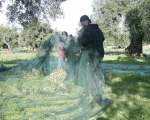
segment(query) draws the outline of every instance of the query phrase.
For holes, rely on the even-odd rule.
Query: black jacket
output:
[[[81,29],[79,35],[78,39],[79,41],[80,46],[85,49],[93,49],[98,52],[99,55],[102,59],[104,56],[104,49],[103,45],[104,37],[103,33],[100,29],[97,24],[90,24],[86,27]]]

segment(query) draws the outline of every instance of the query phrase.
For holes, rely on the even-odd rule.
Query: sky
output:
[[[62,4],[63,9],[64,13],[64,18],[62,19],[57,19],[57,20],[52,22],[52,26],[55,30],[55,28],[58,30],[64,31],[64,30],[71,34],[75,34],[76,32],[79,28],[79,22],[80,18],[82,15],[86,15],[90,16],[92,13],[92,1],[94,0],[68,0]]]
[[[92,1],[94,0],[68,0],[62,4],[62,6],[64,13],[64,17],[60,19],[55,20],[57,21],[52,21],[51,19],[51,24],[52,28],[57,30],[60,31],[66,31],[70,34],[75,34],[79,28],[79,22],[80,16],[85,15],[85,14],[90,16],[92,13]],[[7,19],[5,15],[6,9],[6,5],[4,5],[3,10],[4,13],[2,15],[0,12],[0,24],[2,24],[6,25],[8,23]]]

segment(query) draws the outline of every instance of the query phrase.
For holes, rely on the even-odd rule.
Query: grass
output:
[[[149,56],[147,57],[133,57],[122,54],[123,55],[105,55],[104,60],[103,59],[104,63],[112,64],[110,63],[115,64],[134,64],[145,65],[149,65],[150,63],[150,57]]]
[[[7,120],[28,119],[25,117],[30,117],[31,120],[61,120],[59,119],[55,119],[49,115],[48,111],[56,109],[59,110],[63,110],[69,103],[74,100],[67,101],[60,97],[55,99],[51,101],[48,99],[53,95],[57,97],[55,91],[60,91],[60,94],[64,94],[65,90],[57,86],[61,86],[60,81],[57,81],[64,77],[65,74],[62,74],[62,71],[56,72],[49,76],[45,77],[41,76],[37,70],[32,70],[32,72],[28,71],[27,73],[24,71],[20,73],[13,74],[9,72],[1,73],[0,76],[0,120]],[[120,74],[116,74],[107,73],[106,76],[106,80],[107,90],[106,88],[107,95],[113,102],[104,112],[99,114],[97,119],[91,119],[94,120],[149,120],[150,116],[150,96],[149,92],[150,88],[150,76],[144,76],[123,74],[119,73]],[[11,53],[7,54],[0,54],[0,64],[3,64],[8,67],[13,66],[22,61],[31,59],[36,55],[33,53],[16,53],[14,54]],[[142,58],[131,58],[124,55],[118,56],[114,55],[104,57],[104,62],[106,63],[141,64],[149,64],[150,62],[148,59]],[[68,92],[67,90],[69,96],[73,96],[77,88],[73,85]],[[54,76],[57,80],[53,80]]]
[[[52,76],[43,77],[39,75],[38,71],[34,71],[33,73],[29,73],[22,77],[22,75],[18,75],[14,80],[14,76],[8,73],[4,76],[6,76],[7,81],[0,81],[0,114],[2,120],[11,120],[24,119],[29,117],[32,120],[55,120],[48,111],[52,111],[56,109],[58,111],[65,109],[69,104],[73,105],[76,100],[77,99],[69,101],[59,97],[51,100],[52,95],[53,97],[52,91],[60,91],[63,93],[66,91],[62,90],[57,90],[61,82],[56,83],[57,81],[53,81]],[[150,86],[150,76],[144,77],[143,76],[131,75],[113,74],[110,79],[109,74],[106,79],[107,90],[107,95],[113,102],[104,112],[99,114],[97,119],[91,119],[94,120],[149,120],[150,116],[150,96],[149,92]],[[74,96],[73,94],[77,92],[75,86],[72,86],[69,92],[68,96]],[[64,74],[57,74],[63,72],[61,71],[58,72],[54,73],[57,80],[64,76]],[[57,94],[55,92],[54,96]],[[67,111],[68,113],[71,111]],[[55,119],[58,120],[60,119]]]
[[[10,53],[12,52],[8,53],[7,52],[5,53],[0,53],[0,64],[2,65],[3,64],[5,66],[9,66],[7,67],[15,65],[16,63],[21,61],[26,60],[32,59],[35,55],[34,53]]]
[[[111,80],[107,80],[107,84],[110,88],[109,87],[110,91],[109,96],[110,94],[112,101],[113,99],[113,103],[110,108],[108,108],[106,112],[102,115],[101,116],[98,120],[149,120],[150,114],[150,96],[149,92],[150,86],[150,76],[144,77],[139,76],[135,75],[123,75],[119,74],[121,75],[112,75],[112,76]]]
[[[131,57],[121,54],[123,55],[105,55],[104,59],[103,60],[104,63],[113,64],[134,64],[145,65],[149,65],[150,63],[150,59],[149,57],[143,58],[145,57]],[[3,67],[10,67],[14,66],[18,63],[26,60],[29,60],[36,56],[36,53],[1,53],[0,56],[0,65]]]

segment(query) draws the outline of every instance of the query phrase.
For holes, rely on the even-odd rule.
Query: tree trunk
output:
[[[125,49],[126,53],[130,55],[140,56],[143,52],[143,48],[142,39],[138,40],[131,40],[131,42],[129,46]]]

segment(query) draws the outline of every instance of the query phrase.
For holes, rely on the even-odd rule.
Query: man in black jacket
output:
[[[80,46],[84,49],[92,49],[93,53],[90,55],[96,56],[94,57],[98,57],[102,59],[104,56],[104,46],[103,48],[104,37],[103,33],[100,29],[97,24],[91,24],[91,21],[87,15],[82,15],[84,16],[81,16],[80,20],[82,27],[82,28],[79,33],[79,37],[78,38]]]
[[[93,78],[92,76],[91,81],[86,81],[90,84],[91,84],[89,89],[91,90],[97,91],[97,93],[93,96],[94,100],[95,101],[99,104],[105,105],[110,103],[109,99],[104,98],[104,93],[103,89],[104,85],[104,77],[102,72],[101,69],[100,61],[103,59],[104,55],[104,46],[103,48],[104,37],[103,33],[100,29],[97,24],[91,24],[91,21],[87,15],[82,15],[84,16],[81,16],[80,20],[82,27],[82,28],[79,32],[78,40],[80,48],[81,48],[81,54],[83,53],[87,53],[88,55],[88,57],[86,59],[88,63],[87,65],[85,61],[83,64],[85,63],[85,67],[86,65],[91,66],[88,68],[90,68],[93,75]],[[89,73],[87,72],[87,74],[91,74]],[[96,79],[95,77],[96,75]],[[86,71],[86,68],[85,69]],[[96,83],[98,84],[95,84]]]

